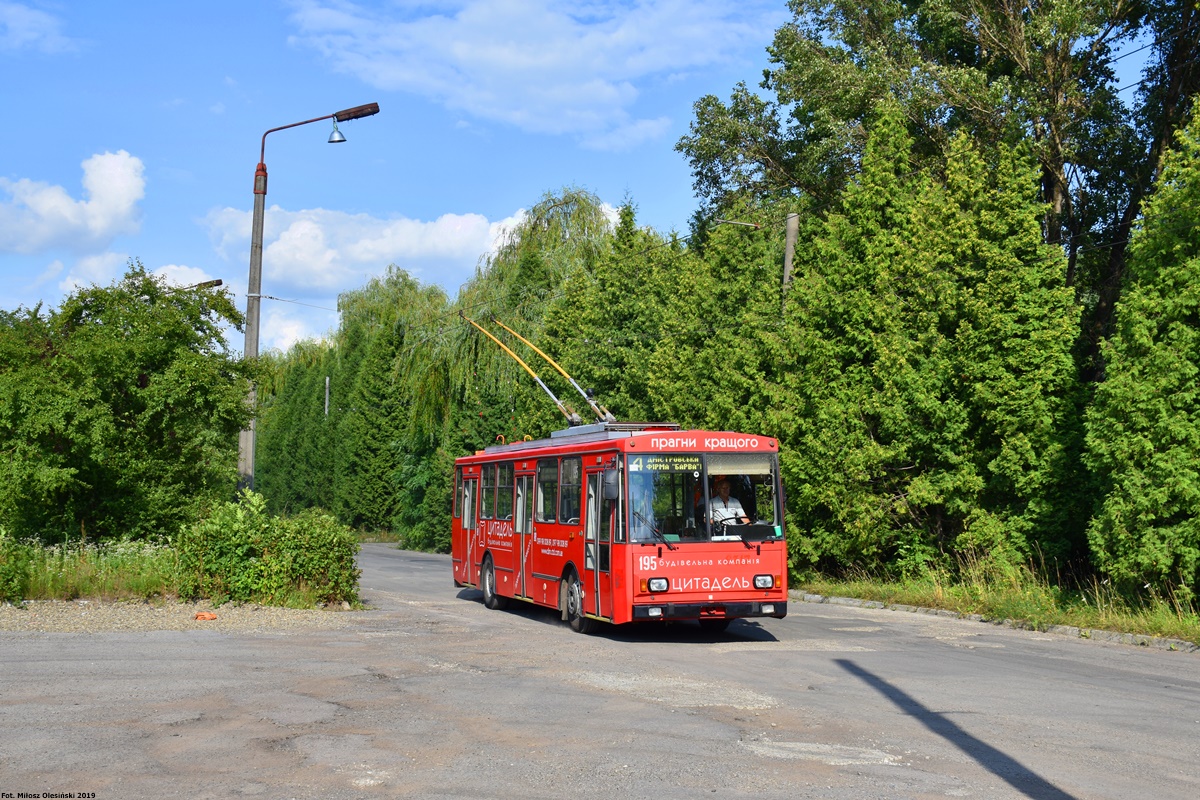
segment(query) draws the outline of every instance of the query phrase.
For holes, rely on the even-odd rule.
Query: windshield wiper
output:
[[[678,549],[668,541],[658,528],[658,527],[652,524],[642,515],[638,511],[634,510],[632,515],[654,534],[656,538],[666,545],[669,550]]]

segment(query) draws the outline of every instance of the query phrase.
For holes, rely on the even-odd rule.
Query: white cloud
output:
[[[0,177],[0,192],[9,195],[9,202],[0,202],[0,252],[33,253],[51,249],[93,250],[107,246],[116,235],[138,232],[140,221],[139,203],[145,194],[144,166],[141,160],[122,150],[95,155],[82,162],[84,199],[75,201],[63,187],[25,179],[14,181]]]
[[[61,22],[52,15],[20,3],[0,1],[0,52],[30,50],[51,54],[74,51],[78,48],[75,42],[61,33]]]
[[[262,353],[270,349],[277,349],[285,352],[302,339],[323,338],[337,328],[337,313],[309,307],[274,303],[264,301],[261,318],[259,352]],[[243,344],[242,338],[235,335],[230,338],[236,348]]]
[[[59,283],[59,289],[66,293],[72,292],[78,288],[93,285],[109,285],[122,275],[130,256],[120,253],[106,252],[99,254],[86,256],[79,259]]]
[[[168,264],[153,270],[153,274],[163,278],[170,286],[181,287],[193,286],[212,279],[211,275],[201,269],[184,265]]]
[[[57,259],[49,264],[30,286],[30,288],[35,288],[53,279],[63,272],[65,265],[61,260]]]
[[[671,120],[665,116],[653,120],[645,119],[636,121],[599,134],[585,137],[582,141],[583,145],[595,150],[626,151],[631,150],[643,142],[658,139],[669,130]]]
[[[451,293],[472,276],[479,258],[492,251],[502,229],[518,220],[521,213],[495,223],[480,214],[445,214],[430,222],[405,218],[381,218],[321,209],[290,211],[272,205],[264,215],[263,292],[273,294],[327,295],[362,284],[367,278],[380,274],[392,262],[426,283],[439,283]],[[205,221],[216,250],[223,258],[248,264],[251,213],[224,207],[210,212]]]
[[[599,149],[625,149],[665,134],[670,121],[660,116],[639,119],[635,107],[644,86],[678,80],[679,75],[729,61],[749,46],[760,50],[765,34],[786,18],[786,9],[772,0],[634,0],[613,0],[568,4],[545,0],[456,0],[415,6],[420,9],[438,8],[440,13],[415,14],[412,4],[390,4],[380,10],[341,0],[296,0],[292,19],[299,32],[291,41],[322,53],[336,69],[381,89],[415,93],[472,116],[507,123],[526,131],[577,136],[583,145]]]
[[[491,223],[489,227],[489,243],[486,253],[489,257],[495,255],[508,236],[523,222],[527,215],[526,209],[520,209],[514,214],[500,221]]]
[[[523,209],[501,220],[491,221],[481,214],[446,214],[430,222],[405,218],[380,218],[319,209],[294,212],[272,205],[264,215],[263,296],[260,352],[271,347],[285,350],[300,339],[324,336],[337,327],[337,297],[340,292],[359,287],[394,263],[425,283],[436,283],[452,295],[473,276],[479,260],[495,252],[506,234],[526,217]],[[251,212],[221,207],[210,212],[204,221],[215,249],[231,266],[232,280],[225,281],[230,291],[244,299],[248,267]],[[200,282],[208,276],[202,273],[192,283]]]

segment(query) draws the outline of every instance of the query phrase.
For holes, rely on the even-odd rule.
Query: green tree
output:
[[[1168,157],[1161,180],[1146,207],[1145,216],[1130,246],[1130,283],[1117,307],[1115,333],[1105,346],[1106,374],[1087,417],[1087,462],[1103,485],[1103,500],[1088,530],[1096,564],[1130,592],[1140,592],[1143,585],[1159,593],[1176,592],[1180,600],[1191,601],[1200,591],[1200,393],[1200,243],[1196,236],[1196,209],[1200,207],[1200,121],[1194,121],[1179,137],[1180,150]]]
[[[1078,313],[1062,277],[1061,255],[1042,243],[1032,173],[1017,153],[1002,148],[1000,161],[989,165],[965,136],[953,141],[944,178],[912,167],[910,141],[899,106],[891,105],[872,123],[861,172],[848,188],[842,207],[813,239],[788,298],[787,364],[774,414],[783,446],[785,475],[805,558],[823,567],[856,565],[902,572],[919,571],[943,554],[968,550],[1003,563],[1029,555],[1036,544],[1052,555],[1068,553],[1072,531],[1054,502],[1068,480],[1074,379],[1069,337]]]
[[[712,95],[697,100],[691,132],[676,147],[690,159],[698,193],[710,209],[720,208],[744,191],[760,197],[797,194],[833,205],[860,163],[873,110],[884,98],[902,104],[916,167],[945,164],[955,133],[965,131],[984,147],[1026,145],[1037,159],[1045,241],[1060,244],[1067,254],[1064,276],[1086,308],[1078,335],[1084,376],[1092,380],[1099,372],[1096,343],[1110,328],[1112,309],[1122,287],[1127,234],[1200,85],[1196,57],[1200,49],[1200,11],[1194,0],[1155,2],[1060,0],[1026,3],[942,0],[912,3],[901,0],[791,0],[794,20],[777,30],[760,96],[740,83],[727,104]],[[1150,39],[1145,79],[1135,96],[1117,86],[1115,49],[1141,36]]]
[[[664,294],[663,275],[681,249],[652,231],[637,228],[635,208],[629,202],[618,210],[618,219],[611,246],[591,264],[591,269],[575,272],[546,313],[543,333],[548,350],[613,414],[624,420],[647,420],[657,417],[647,392],[652,355],[664,329],[666,319],[662,306]],[[569,401],[580,408],[580,414],[588,423],[596,420],[590,409],[572,388]]]
[[[665,418],[699,428],[771,433],[771,421],[765,411],[780,399],[774,391],[779,382],[782,351],[782,290],[783,227],[775,223],[786,217],[786,208],[777,203],[745,201],[730,208],[732,218],[767,221],[762,228],[728,224],[695,228],[687,249],[675,248],[664,268],[658,269],[660,293],[654,312],[662,319],[662,332],[656,342],[647,373],[648,393]]]
[[[226,293],[209,288],[174,289],[133,262],[121,281],[113,286],[79,289],[48,315],[39,308],[0,314],[0,452],[0,524],[19,535],[38,535],[51,540],[168,535],[212,504],[231,495],[235,480],[237,432],[247,423],[248,366],[230,356],[223,328],[243,321]]]
[[[297,343],[285,354],[268,353],[259,358],[270,378],[259,385],[260,406],[257,436],[256,484],[274,514],[295,513],[308,508],[333,508],[335,486],[333,476],[337,440],[335,423],[343,390],[341,373],[334,382],[336,355],[332,344],[325,341],[303,341]],[[326,378],[331,382],[333,400],[329,414],[325,407]]]

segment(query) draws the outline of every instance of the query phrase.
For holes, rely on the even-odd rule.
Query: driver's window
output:
[[[707,460],[710,522],[730,524],[746,521],[768,525],[777,525],[776,471],[774,459],[769,454],[749,453],[710,454]]]

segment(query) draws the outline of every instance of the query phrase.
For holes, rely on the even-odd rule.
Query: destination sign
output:
[[[731,433],[672,433],[646,437],[635,444],[648,443],[648,449],[655,451],[760,451],[766,449],[775,450],[777,445],[774,439],[750,435]]]
[[[637,456],[630,459],[630,471],[636,471],[698,472],[701,468],[701,458],[697,455],[657,455]]]

